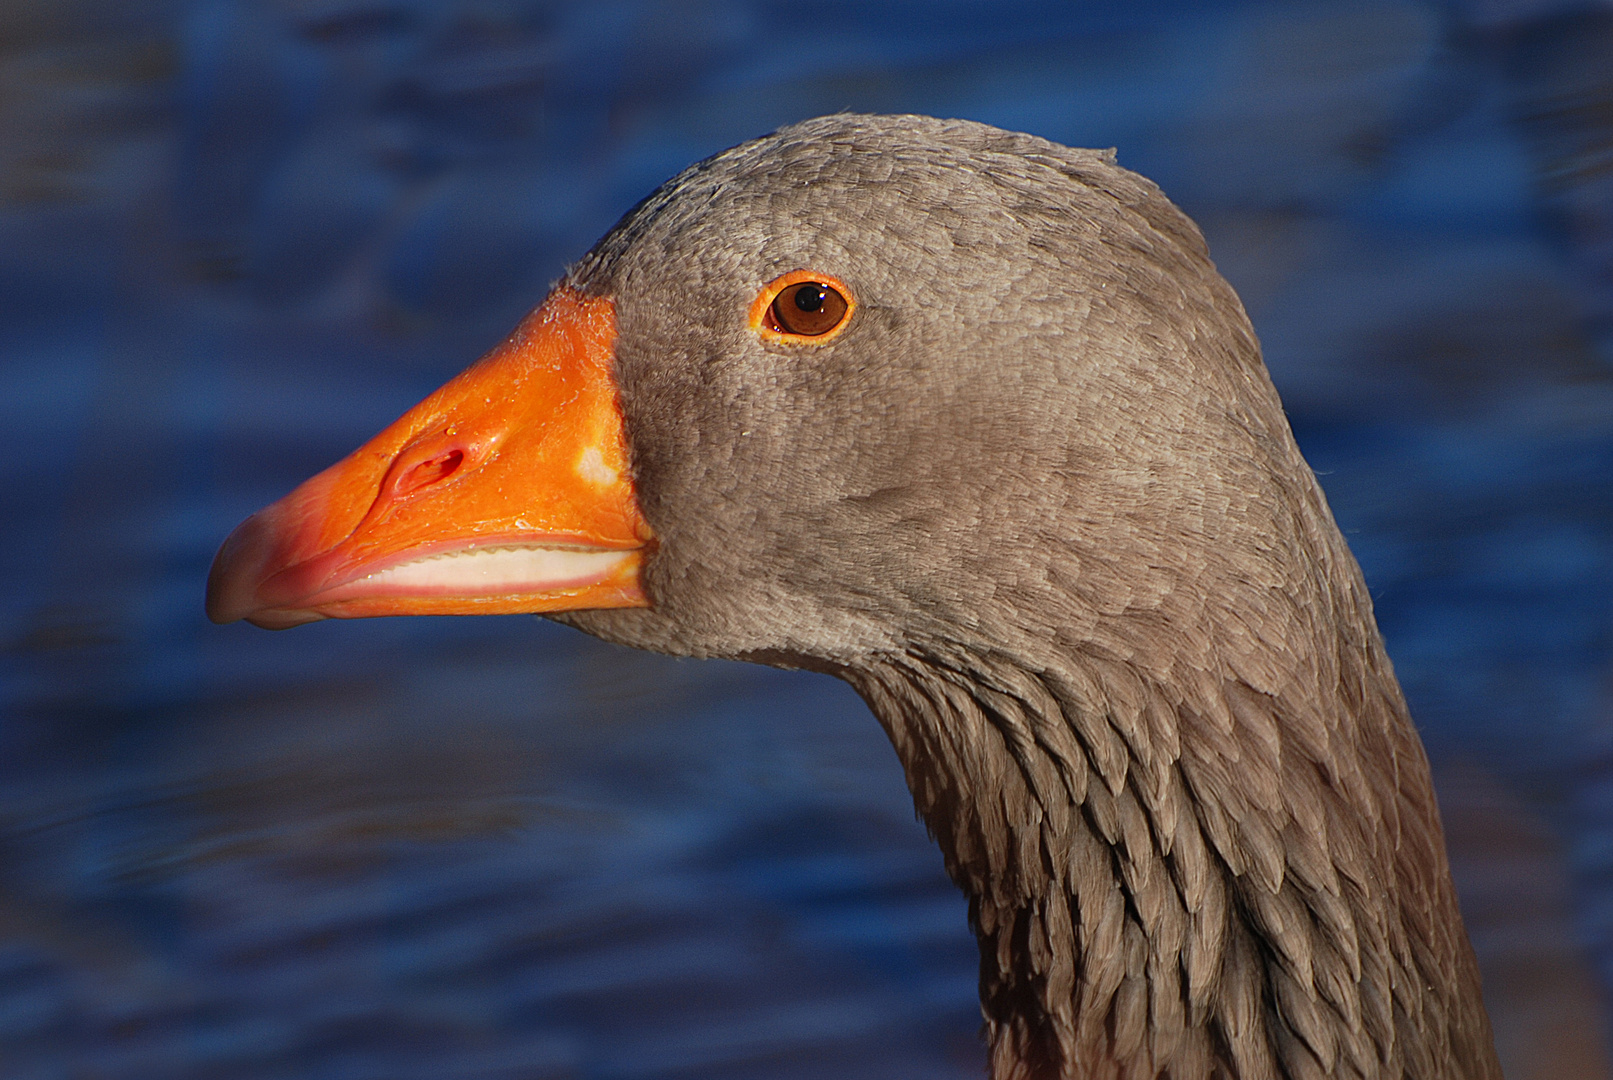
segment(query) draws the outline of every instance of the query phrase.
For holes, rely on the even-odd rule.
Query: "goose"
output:
[[[612,642],[691,657],[723,657],[828,673],[851,683],[891,738],[920,815],[967,900],[979,948],[983,1030],[994,1080],[1333,1077],[1485,1080],[1500,1077],[1475,960],[1458,910],[1426,757],[1377,630],[1365,583],[1293,438],[1248,318],[1189,217],[1113,157],[963,120],[840,114],[797,123],[688,167],[642,201],[573,266],[507,340],[346,459],[245,521],[223,543],[208,580],[208,615],[278,629],[317,619],[420,613],[540,613]]]

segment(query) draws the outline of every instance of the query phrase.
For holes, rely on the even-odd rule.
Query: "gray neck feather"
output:
[[[843,672],[884,724],[903,763],[917,809],[944,851],[948,872],[966,892],[981,951],[981,996],[995,1079],[1065,1077],[1498,1077],[1471,952],[1461,931],[1425,761],[1380,648],[1373,642],[1338,672],[1335,711],[1305,709],[1209,671],[1197,686],[1163,682],[1113,652],[1092,648],[1037,665],[971,650],[893,657]]]

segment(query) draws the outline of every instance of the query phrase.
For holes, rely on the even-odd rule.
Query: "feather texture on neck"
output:
[[[981,950],[981,996],[996,1079],[1226,1077],[1497,1077],[1472,954],[1462,933],[1424,754],[1375,632],[1360,641],[1342,633],[1312,653],[1265,657],[1173,654],[1162,671],[1116,632],[1105,637],[1017,656],[966,648],[916,652],[844,672],[886,727],[905,769],[918,811],[942,847],[950,875],[966,891]],[[1352,563],[1336,605],[1358,609],[1365,596]],[[1370,611],[1352,610],[1331,626],[1371,627]]]

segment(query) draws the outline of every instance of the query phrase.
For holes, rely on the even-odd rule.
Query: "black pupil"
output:
[[[822,309],[825,295],[824,288],[816,284],[806,284],[797,290],[794,297],[794,302],[797,308],[804,312],[816,312]]]

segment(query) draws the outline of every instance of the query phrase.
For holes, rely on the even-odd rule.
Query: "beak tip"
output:
[[[253,617],[264,606],[258,595],[258,587],[264,576],[270,556],[260,513],[245,520],[223,542],[210,568],[206,590],[205,609],[208,619],[216,624],[226,624]]]
[[[253,606],[250,601],[240,596],[238,584],[239,576],[232,574],[222,551],[215,559],[209,575],[204,606],[207,617],[213,623],[222,625],[238,621],[249,614]]]
[[[316,612],[305,611],[265,610],[246,616],[246,620],[258,628],[276,631],[283,630],[328,618],[328,616]]]

